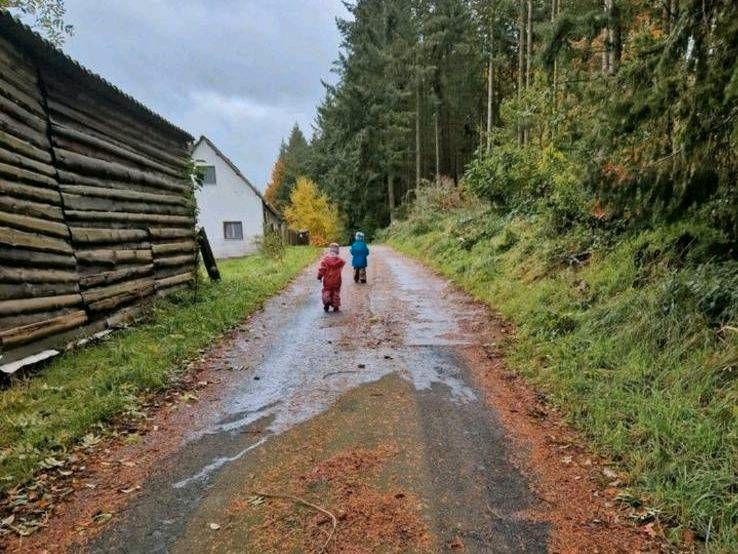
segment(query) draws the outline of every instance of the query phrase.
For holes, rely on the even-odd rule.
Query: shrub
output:
[[[265,256],[271,259],[280,261],[283,260],[285,253],[285,243],[282,235],[273,229],[268,229],[265,233],[259,244],[261,253]]]

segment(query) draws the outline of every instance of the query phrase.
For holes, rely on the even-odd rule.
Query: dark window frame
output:
[[[201,165],[200,168],[202,176],[202,185],[213,186],[217,184],[217,176],[216,169],[214,165]],[[206,180],[206,170],[212,170],[212,181]]]
[[[244,241],[243,228],[243,221],[223,221],[223,234],[224,240]],[[234,226],[233,228],[238,230],[238,233],[234,234],[237,236],[228,236],[228,230],[229,226]]]

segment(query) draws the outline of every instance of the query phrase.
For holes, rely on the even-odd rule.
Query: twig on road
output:
[[[359,373],[358,371],[354,370],[344,370],[342,371],[338,371],[330,372],[322,376],[324,377],[321,378],[325,379],[331,376],[342,374],[355,373]]]
[[[257,491],[254,494],[261,497],[267,498],[286,499],[304,505],[320,512],[330,517],[332,524],[332,528],[326,540],[318,552],[325,552],[327,546],[331,540],[336,530],[338,521],[335,515],[331,512],[315,504],[296,496],[285,494],[269,493]]]

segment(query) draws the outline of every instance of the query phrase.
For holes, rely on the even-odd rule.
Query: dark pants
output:
[[[364,268],[354,268],[354,281],[358,283],[358,282],[365,283],[367,282],[366,270],[365,266]]]

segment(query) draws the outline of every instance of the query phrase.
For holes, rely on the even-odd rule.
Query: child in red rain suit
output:
[[[322,280],[323,285],[322,292],[322,299],[324,307],[324,311],[328,312],[331,305],[336,313],[340,308],[340,290],[342,282],[341,274],[345,261],[339,257],[339,246],[335,243],[331,243],[327,255],[323,257],[320,263],[317,276],[318,280]]]

